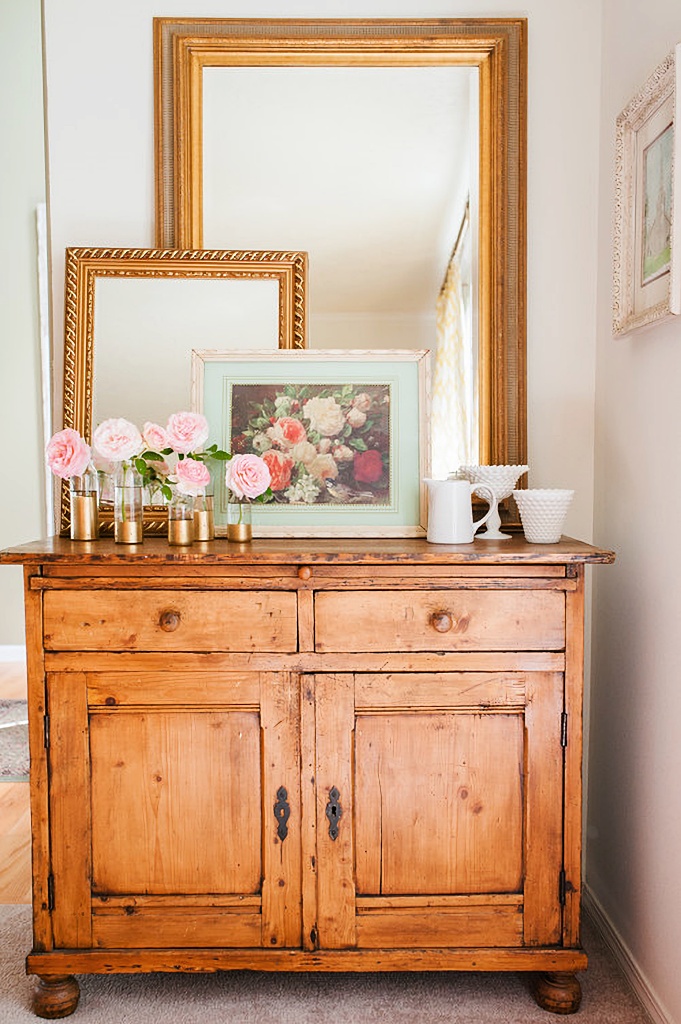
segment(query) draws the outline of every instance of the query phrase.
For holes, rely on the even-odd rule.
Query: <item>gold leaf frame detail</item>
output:
[[[461,65],[479,68],[480,115],[480,174],[479,297],[480,463],[524,464],[527,460],[526,363],[526,83],[527,57],[526,18],[401,20],[192,19],[156,18],[154,24],[157,244],[199,248],[202,244],[202,68],[236,65]]]
[[[279,308],[278,347],[282,349],[304,349],[307,343],[306,320],[307,252],[94,248],[75,247],[66,249],[65,284],[65,313],[63,425],[78,430],[88,442],[92,436],[94,349],[95,285],[98,277],[142,278],[275,279],[279,285]],[[167,528],[167,512],[162,506],[148,506],[145,510],[145,533],[164,534]],[[60,533],[67,534],[70,528],[69,483],[64,481],[61,492]],[[105,509],[100,516],[103,533],[112,533],[113,527],[111,515]]]

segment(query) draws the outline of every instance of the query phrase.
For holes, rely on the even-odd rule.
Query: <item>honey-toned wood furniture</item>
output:
[[[579,942],[584,564],[613,561],[613,554],[567,538],[557,545],[528,545],[519,537],[504,542],[440,547],[419,540],[262,540],[240,546],[221,541],[178,550],[156,537],[137,547],[56,538],[3,552],[0,561],[25,564],[30,719],[34,938],[26,969],[38,977],[33,1010],[42,1017],[66,1016],[76,1008],[79,990],[75,974],[154,971],[277,970],[464,970],[536,972],[535,995],[541,1006],[559,1013],[574,1012],[580,1001],[576,973],[587,965]]]

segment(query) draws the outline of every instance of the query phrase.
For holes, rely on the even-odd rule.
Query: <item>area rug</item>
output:
[[[24,781],[28,778],[29,766],[29,759],[27,713],[27,702],[23,700],[13,700],[1,699],[0,704],[0,781]]]
[[[236,972],[208,975],[146,975],[81,976],[81,1001],[72,1019],[74,1024],[368,1024],[520,1024],[550,1024],[555,1018],[537,1007],[529,992],[527,978],[518,974],[443,973],[347,974],[276,974]],[[591,958],[590,969],[582,976],[583,1002],[574,1024],[651,1024],[597,936],[589,928],[584,941]],[[0,906],[0,1021],[10,1024],[37,1024],[30,1008],[31,980],[24,975],[24,956],[30,945],[30,909],[25,906]]]

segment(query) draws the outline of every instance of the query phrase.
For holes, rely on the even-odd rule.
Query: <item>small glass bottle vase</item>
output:
[[[191,545],[194,540],[194,498],[183,494],[175,494],[168,506],[168,543],[172,545]]]
[[[98,511],[99,499],[98,474],[94,468],[88,467],[82,475],[70,477],[70,538],[75,541],[92,541],[98,539],[99,533],[99,522]]]
[[[229,502],[227,506],[227,537],[228,541],[239,542],[244,542],[252,540],[252,525],[251,506],[249,502]]]
[[[115,542],[132,544],[141,543],[143,539],[143,481],[141,476],[135,468],[124,461],[116,470],[114,485],[114,536]]]
[[[213,541],[215,536],[214,515],[214,497],[212,493],[205,493],[194,498],[193,514],[194,522],[194,541]]]

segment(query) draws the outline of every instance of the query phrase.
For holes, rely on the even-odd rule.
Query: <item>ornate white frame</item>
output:
[[[636,302],[636,252],[637,234],[640,230],[642,197],[637,186],[637,164],[640,154],[639,135],[666,103],[670,105],[673,126],[681,122],[681,44],[678,44],[658,66],[643,86],[619,115],[616,122],[615,213],[614,226],[613,281],[613,336],[618,337],[665,320],[681,311],[681,132],[674,130],[671,237],[671,264],[667,288],[662,298],[651,288],[652,295]]]

